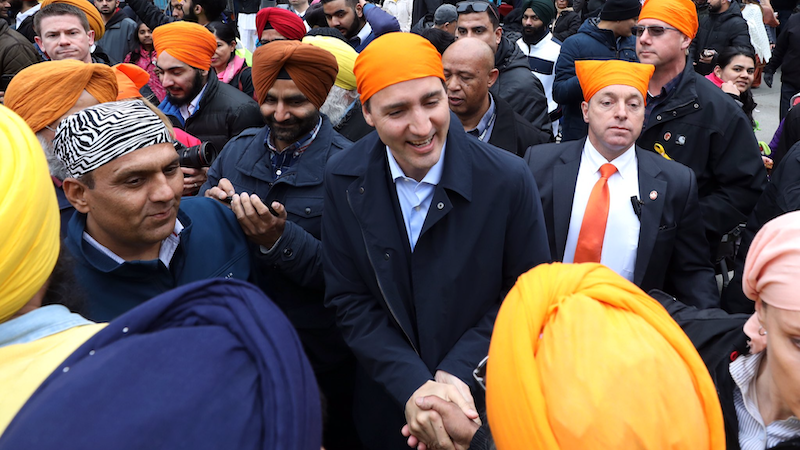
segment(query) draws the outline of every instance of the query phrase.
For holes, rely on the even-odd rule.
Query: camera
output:
[[[176,141],[174,146],[179,155],[180,166],[183,167],[198,169],[210,166],[219,154],[211,142],[203,142],[198,145],[187,147],[181,143]]]

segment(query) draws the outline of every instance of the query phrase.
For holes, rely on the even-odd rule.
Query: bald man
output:
[[[490,93],[490,89],[497,80],[499,72],[494,66],[494,54],[490,46],[483,41],[476,38],[460,38],[444,52],[442,58],[449,106],[459,119],[465,131],[478,139],[522,157],[529,146],[549,142],[550,135],[534,127],[523,117],[514,111],[510,104],[503,99]]]

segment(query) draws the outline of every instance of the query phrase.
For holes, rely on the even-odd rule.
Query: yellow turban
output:
[[[575,69],[584,97],[587,102],[600,90],[611,85],[624,85],[636,88],[646,100],[649,82],[655,69],[654,65],[643,64],[617,60],[608,60],[604,61],[594,60],[575,61]]]
[[[693,40],[698,30],[698,18],[696,8],[692,0],[646,0],[639,15],[639,20],[646,19],[653,19],[662,21],[676,28]]]
[[[92,2],[85,0],[43,0],[41,3],[41,7],[43,8],[50,4],[57,3],[68,4],[79,8],[86,16],[88,20],[90,28],[95,34],[94,38],[95,42],[99,41],[103,36],[105,32],[105,28],[103,19],[99,12]]]
[[[634,285],[601,264],[557,264],[541,265],[522,275],[501,306],[491,339],[487,370],[487,414],[498,450],[561,449],[716,450],[725,448],[724,423],[714,384],[703,362],[691,342],[662,306]]]
[[[19,72],[10,82],[5,94],[5,105],[20,115],[34,132],[38,132],[61,117],[73,107],[84,90],[88,91],[100,103],[115,101],[117,97],[117,83],[114,69],[102,64],[88,64],[74,60],[45,61],[28,67]]]
[[[372,95],[389,86],[405,81],[433,76],[444,80],[441,56],[434,46],[427,39],[412,33],[395,32],[385,34],[374,40],[358,55],[354,68],[358,89],[362,103],[366,103]]]
[[[355,75],[353,69],[358,53],[348,44],[340,39],[328,36],[307,36],[302,39],[302,42],[316,46],[328,51],[333,54],[337,61],[339,70],[334,84],[345,90],[353,91],[357,88]]]
[[[59,233],[60,227],[59,211],[44,152],[30,129],[19,116],[0,104],[0,185],[0,266],[0,323],[5,322],[27,303],[45,283],[54,268],[60,247]]]
[[[178,60],[198,69],[209,70],[211,66],[211,60],[217,48],[216,40],[213,34],[207,29],[199,24],[185,21],[178,21],[160,26],[154,29],[152,34],[154,46],[158,57],[164,51]]]

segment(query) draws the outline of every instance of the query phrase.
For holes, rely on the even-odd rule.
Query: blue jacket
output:
[[[563,107],[562,130],[562,141],[580,139],[587,136],[588,126],[583,120],[580,104],[584,100],[582,91],[575,72],[575,60],[603,60],[616,59],[635,62],[639,60],[636,55],[634,36],[615,38],[612,31],[598,28],[599,19],[593,18],[583,23],[576,34],[569,37],[562,43],[560,55],[556,63],[553,90],[553,99]]]
[[[480,405],[482,389],[473,382],[472,371],[487,353],[494,320],[506,292],[512,287],[519,275],[540,263],[551,261],[545,225],[535,179],[520,157],[468,137],[455,115],[451,114],[441,182],[436,186],[429,211],[412,254],[395,190],[389,172],[385,146],[375,131],[329,161],[324,177],[326,213],[323,217],[323,236],[326,304],[336,310],[339,327],[363,369],[356,386],[355,419],[366,448],[408,448],[398,430],[404,425],[403,408],[409,397],[439,369],[456,376],[472,387],[472,392]]]
[[[278,308],[256,288],[242,281],[217,279],[197,282],[163,294],[119,317],[86,341],[51,374],[22,408],[0,439],[0,448],[50,450],[67,448],[82,449],[112,448],[118,450],[153,449],[319,450],[321,445],[320,397],[317,384],[296,334]]]
[[[199,280],[221,277],[247,280],[250,276],[250,257],[246,239],[233,213],[214,200],[189,198],[181,201],[178,217],[184,228],[180,235],[180,242],[168,269],[160,260],[140,261],[127,261],[122,264],[117,263],[83,239],[87,215],[76,212],[70,221],[68,235],[65,241],[67,248],[76,259],[75,274],[88,299],[88,317],[95,321],[109,321],[142,303],[173,288]]]
[[[324,278],[322,267],[322,245],[320,241],[324,199],[323,180],[325,166],[330,157],[349,147],[351,143],[333,130],[328,119],[323,115],[323,122],[316,138],[295,163],[276,180],[269,154],[264,143],[268,128],[250,128],[231,140],[209,170],[208,180],[201,188],[198,195],[203,195],[206,190],[217,185],[220,178],[228,178],[236,192],[245,192],[257,195],[266,202],[278,201],[286,207],[288,217],[283,234],[272,250],[266,254],[253,244],[254,280],[281,308],[304,338],[303,330],[316,329],[335,329],[335,314],[323,306]],[[304,340],[312,361],[317,367],[321,360],[337,359],[323,350],[324,344],[314,345]]]
[[[361,52],[370,42],[384,34],[391,32],[401,32],[399,23],[395,17],[373,4],[368,3],[363,7],[363,12],[367,23],[371,26],[372,30],[370,34],[365,39],[361,40],[354,36],[349,42],[355,48],[356,52]]]

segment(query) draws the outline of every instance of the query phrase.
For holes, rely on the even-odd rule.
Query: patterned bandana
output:
[[[57,128],[53,143],[56,156],[64,162],[72,177],[78,178],[119,157],[139,149],[158,144],[172,142],[171,134],[162,120],[140,100],[102,103],[66,117]]]

